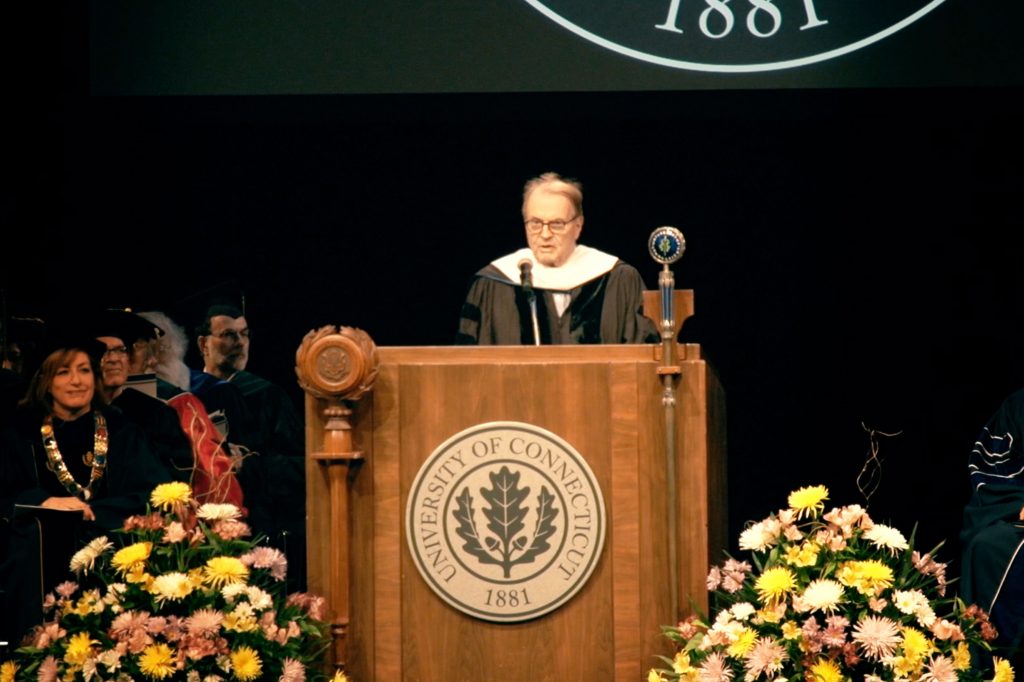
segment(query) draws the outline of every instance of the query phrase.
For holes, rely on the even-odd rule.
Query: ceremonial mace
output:
[[[649,251],[653,259],[663,266],[658,278],[661,306],[660,334],[662,345],[662,364],[657,370],[663,383],[662,402],[665,414],[665,447],[668,507],[669,556],[671,580],[671,602],[678,615],[678,590],[677,527],[678,501],[676,471],[675,422],[676,391],[675,382],[682,372],[676,361],[676,353],[674,297],[674,278],[670,265],[681,258],[685,249],[685,239],[681,231],[675,227],[663,226],[653,230],[648,243]]]

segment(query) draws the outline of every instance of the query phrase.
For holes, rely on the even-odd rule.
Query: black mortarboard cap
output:
[[[0,320],[0,334],[6,342],[39,342],[44,338],[45,324],[42,319],[31,317],[13,316]]]
[[[108,336],[120,338],[125,344],[130,345],[138,340],[151,340],[162,336],[164,332],[157,325],[143,317],[127,310],[119,309],[104,309],[83,320],[83,328],[88,330],[93,337]]]
[[[181,320],[183,324],[190,333],[197,333],[196,329],[204,323],[210,310],[214,308],[223,309],[235,309],[244,317],[247,313],[247,308],[245,295],[240,283],[236,280],[232,279],[220,282],[183,298],[173,305],[169,313],[172,318]]]
[[[56,351],[64,349],[75,348],[82,350],[92,357],[97,363],[101,360],[107,349],[105,344],[90,334],[78,324],[70,320],[48,324],[45,337],[42,343],[38,357],[40,362]]]

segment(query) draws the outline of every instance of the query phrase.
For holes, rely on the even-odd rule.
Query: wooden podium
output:
[[[354,682],[393,680],[436,682],[510,680],[640,680],[672,650],[660,629],[690,612],[690,600],[706,609],[705,575],[726,546],[724,395],[718,381],[696,345],[678,345],[677,362],[681,370],[676,386],[676,511],[667,509],[665,414],[659,346],[432,347],[376,347],[361,330],[327,327],[309,333],[297,353],[297,371],[306,393],[308,589],[325,597],[334,626],[333,663],[343,667]],[[603,547],[587,582],[559,608],[522,622],[494,622],[469,615],[444,602],[421,575],[406,538],[406,507],[414,479],[432,452],[453,435],[472,426],[492,422],[522,422],[555,433],[584,457],[603,493],[607,521]],[[675,513],[677,568],[669,566],[669,513]]]

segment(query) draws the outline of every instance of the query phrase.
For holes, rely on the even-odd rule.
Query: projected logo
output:
[[[479,618],[497,622],[515,622],[538,617],[563,605],[588,581],[600,558],[607,521],[601,491],[589,466],[570,445],[551,432],[529,424],[514,422],[492,422],[474,426],[449,438],[424,462],[411,488],[406,509],[406,533],[410,551],[423,578],[438,595],[452,607]]]
[[[946,0],[650,0],[640,3],[605,0],[524,0],[538,11],[568,30],[596,44],[632,58],[673,68],[709,72],[757,72],[788,69],[831,59],[864,48],[911,25],[942,4]]]

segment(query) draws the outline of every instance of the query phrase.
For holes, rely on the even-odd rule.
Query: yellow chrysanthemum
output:
[[[738,635],[735,640],[727,648],[727,654],[732,657],[739,658],[748,653],[753,646],[757,638],[757,633],[753,630],[749,628],[744,628]]]
[[[72,666],[81,667],[91,655],[93,644],[98,645],[99,642],[91,638],[88,632],[80,632],[73,635],[69,638],[68,645],[64,655],[64,661]]]
[[[218,589],[230,584],[243,583],[247,581],[249,570],[238,558],[225,556],[210,558],[203,569],[204,583]]]
[[[842,673],[839,667],[835,662],[828,659],[819,659],[809,668],[809,678],[821,682],[840,682],[844,679]]]
[[[647,682],[665,682],[665,678],[655,669],[651,669],[648,674]],[[337,680],[337,677],[334,679]]]
[[[957,645],[952,654],[953,665],[955,670],[959,672],[969,670],[971,666],[971,655],[969,647],[966,642],[961,641]]]
[[[350,682],[350,681],[346,674],[342,671],[338,669],[335,674],[331,681],[332,682]]]
[[[1013,668],[1008,660],[997,658],[999,657],[993,657],[994,667],[994,673],[993,682],[1013,682],[1015,678],[1015,673]]]
[[[111,562],[114,567],[123,574],[143,568],[150,555],[152,547],[152,543],[148,542],[141,542],[130,545],[116,552],[112,558]]]
[[[914,628],[908,627],[904,627],[901,632],[903,639],[902,649],[905,657],[916,663],[922,660],[936,650],[932,641],[920,631]]]
[[[233,676],[237,679],[246,682],[258,678],[262,671],[262,662],[257,652],[252,648],[245,646],[241,646],[231,653],[230,657]]]
[[[762,602],[777,602],[796,587],[796,577],[787,567],[773,567],[764,571],[757,579],[754,586]]]
[[[824,501],[828,499],[828,491],[826,487],[822,485],[803,487],[791,493],[788,497],[788,505],[796,513],[798,519],[807,516],[815,517],[824,510]]]
[[[862,594],[869,596],[874,596],[892,586],[894,578],[893,570],[881,561],[875,560],[868,560],[864,561],[850,561],[842,563],[836,573],[836,579],[842,584],[848,587],[852,587]]]
[[[183,573],[177,572],[172,572],[155,577],[149,589],[151,593],[155,594],[157,603],[161,603],[167,600],[177,601],[182,599],[189,595],[193,590],[193,585],[188,576]]]
[[[171,676],[174,672],[174,654],[168,645],[162,643],[148,646],[143,651],[139,658],[139,666],[142,673],[148,677],[159,680]]]
[[[171,482],[158,485],[151,493],[150,501],[153,506],[164,511],[169,511],[177,504],[184,504],[191,501],[191,489],[189,485],[183,482]]]
[[[14,682],[16,674],[19,668],[13,661],[6,661],[0,665],[0,682]]]

